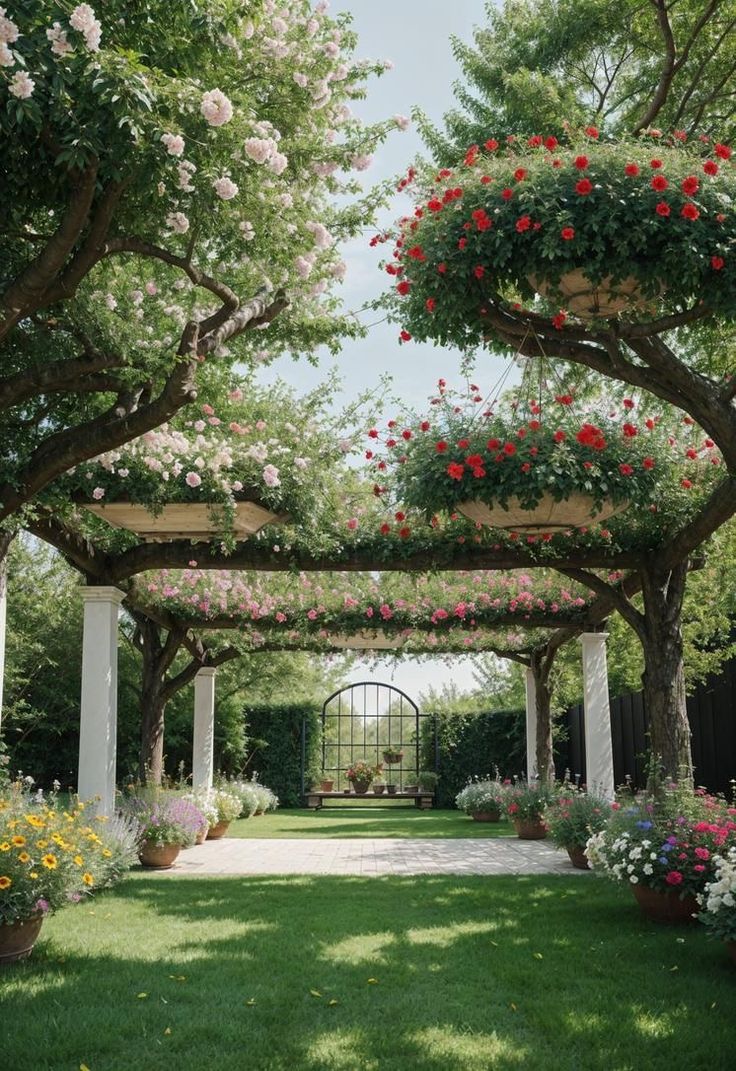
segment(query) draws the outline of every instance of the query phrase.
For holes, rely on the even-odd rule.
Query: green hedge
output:
[[[316,704],[298,703],[292,704],[252,706],[245,709],[245,730],[253,756],[248,770],[257,772],[260,780],[278,795],[281,807],[298,807],[303,806],[301,776],[302,723],[307,719],[305,783],[308,788],[321,775],[321,708]]]
[[[454,807],[454,799],[470,777],[491,774],[497,765],[503,777],[522,773],[526,765],[525,713],[521,711],[444,713],[436,715],[439,781],[436,792],[436,805],[440,807]],[[433,718],[422,719],[421,741],[422,767],[435,769],[435,744]]]

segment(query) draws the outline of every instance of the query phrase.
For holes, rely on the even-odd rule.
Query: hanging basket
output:
[[[488,526],[533,534],[552,532],[576,528],[603,521],[625,510],[629,504],[625,502],[616,504],[605,500],[597,513],[593,499],[589,496],[575,492],[565,499],[557,502],[551,495],[544,495],[533,509],[525,509],[517,497],[509,498],[506,508],[474,500],[458,503],[457,510],[471,520]]]
[[[626,311],[644,310],[652,307],[652,302],[643,298],[639,281],[633,275],[613,283],[611,276],[606,276],[597,286],[591,282],[582,270],[576,269],[562,275],[558,282],[552,282],[530,274],[527,278],[530,285],[540,294],[553,300],[561,293],[567,311],[584,320],[598,318],[612,318]]]
[[[84,503],[84,508],[98,516],[113,526],[134,532],[146,541],[160,542],[178,538],[210,540],[222,531],[222,521],[217,516],[217,504],[197,503],[174,503],[164,506],[155,515],[144,505],[119,501],[104,503]],[[255,534],[266,525],[283,523],[289,519],[287,515],[274,513],[259,503],[251,501],[235,502],[232,530],[237,539]]]

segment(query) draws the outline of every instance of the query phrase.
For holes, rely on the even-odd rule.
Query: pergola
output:
[[[570,610],[505,609],[487,623],[456,620],[441,631],[432,621],[415,621],[410,630],[393,620],[373,619],[362,629],[334,614],[328,627],[295,634],[272,621],[223,612],[204,614],[192,605],[158,605],[147,591],[151,573],[138,574],[154,563],[177,567],[184,557],[202,571],[226,567],[236,576],[246,561],[256,576],[298,568],[314,573],[363,574],[379,563],[359,554],[337,554],[329,561],[310,559],[303,551],[280,556],[258,543],[239,544],[229,557],[210,544],[193,546],[190,541],[145,543],[116,555],[103,552],[87,538],[50,517],[34,522],[29,529],[57,547],[85,576],[83,628],[80,732],[79,793],[86,798],[99,797],[101,810],[109,813],[114,806],[117,714],[117,636],[120,605],[168,635],[160,645],[154,672],[164,675],[182,646],[191,656],[190,665],[175,678],[179,686],[194,681],[193,781],[198,787],[212,784],[216,667],[246,651],[382,652],[439,654],[485,650],[524,666],[526,678],[527,773],[531,777],[544,772],[551,741],[549,676],[556,654],[563,645],[578,637],[581,643],[584,690],[586,758],[589,782],[611,797],[614,789],[606,649],[605,621],[616,607],[612,592],[602,591]],[[515,553],[468,545],[463,563],[453,546],[439,544],[435,553],[379,565],[384,572],[434,569],[461,584],[472,572],[494,577],[511,567],[540,568],[527,547]],[[629,564],[635,567],[618,582],[623,597],[639,591],[642,556],[604,548],[571,550],[555,567],[570,571],[582,561],[588,570],[606,568],[607,572]],[[219,652],[212,652],[204,640],[207,633],[226,631],[239,638]],[[501,630],[510,628],[529,632],[528,642],[510,644]]]

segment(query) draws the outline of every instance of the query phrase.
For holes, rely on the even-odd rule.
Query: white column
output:
[[[117,648],[119,607],[125,594],[112,586],[94,586],[80,589],[84,605],[78,791],[83,801],[99,797],[98,813],[110,815],[114,809],[116,769],[117,707]]]
[[[606,649],[607,632],[581,634],[584,698],[584,722],[586,769],[586,779],[588,790],[597,793],[610,800],[614,798],[615,792]]]
[[[6,633],[7,589],[7,560],[4,560],[0,568],[0,728],[2,724],[2,715],[4,684]]]
[[[536,755],[537,733],[536,688],[536,684],[532,668],[526,667],[526,738],[527,760],[527,777],[530,782],[537,777],[537,762]]]
[[[194,720],[193,743],[193,788],[198,789],[206,789],[212,787],[213,779],[214,728],[215,694],[215,682],[216,668],[207,667],[199,670],[194,679]]]

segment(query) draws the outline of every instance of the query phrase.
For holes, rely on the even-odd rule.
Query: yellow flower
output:
[[[41,861],[44,866],[48,869],[52,870],[56,868],[58,864],[57,857],[50,852],[43,857]]]
[[[49,842],[45,839],[40,839],[36,841],[36,845],[39,849],[44,850],[48,847]]]
[[[6,852],[10,850],[11,846],[9,842],[5,841],[3,841],[0,845],[0,851]]]
[[[33,814],[25,816],[28,824],[37,829],[41,829],[44,828],[45,824],[44,820],[38,816]]]
[[[88,836],[89,841],[93,843],[102,843],[98,835],[94,833],[89,833]]]
[[[35,872],[29,872],[31,873],[29,875],[31,879],[37,879],[39,876],[38,872],[33,871]]]
[[[12,880],[6,876],[0,876],[0,890],[4,890],[10,887]]]
[[[31,861],[31,856],[26,851],[22,851],[18,856],[18,860],[22,863],[27,863]]]
[[[92,886],[94,884],[94,880],[93,876],[89,872],[85,872],[82,877],[83,882],[88,886]]]
[[[53,834],[51,839],[55,842],[58,846],[63,847],[65,842],[63,837],[59,833]]]
[[[102,852],[102,857],[107,858],[111,857],[113,853],[110,849],[105,848]]]
[[[73,857],[73,862],[78,866],[84,865],[83,864],[83,859],[81,855],[77,855]]]
[[[17,847],[23,847],[26,843],[26,838],[21,835],[16,835],[11,838],[12,844]]]

